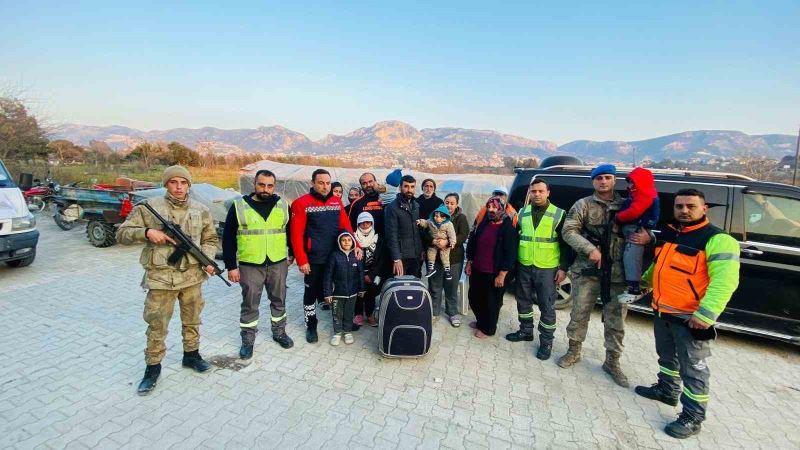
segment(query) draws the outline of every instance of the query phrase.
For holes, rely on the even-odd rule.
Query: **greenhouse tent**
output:
[[[492,191],[498,188],[508,190],[513,180],[513,176],[507,175],[477,174],[432,174],[409,169],[403,169],[403,175],[413,175],[417,181],[417,196],[421,193],[422,179],[431,178],[437,183],[437,195],[443,198],[447,193],[454,192],[461,196],[460,205],[471,224],[480,208],[491,195]],[[276,192],[285,199],[292,201],[310,190],[312,172],[319,167],[280,163],[265,160],[246,166],[240,171],[239,184],[241,192],[246,193],[252,192],[255,174],[258,170],[267,169],[276,174],[277,181]],[[379,183],[384,183],[386,175],[395,168],[366,169],[362,168],[345,168],[325,167],[331,174],[333,181],[338,181],[343,185],[345,197],[350,187],[359,187],[358,180],[365,171],[374,173]]]
[[[191,184],[189,195],[190,198],[203,204],[208,207],[215,222],[225,222],[228,209],[235,199],[241,196],[238,192],[232,189],[223,189],[211,184],[203,183]],[[160,197],[165,195],[165,187],[153,189],[136,191],[134,195],[134,204],[142,200],[147,198]]]

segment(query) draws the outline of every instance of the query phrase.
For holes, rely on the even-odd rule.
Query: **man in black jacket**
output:
[[[228,212],[223,233],[223,257],[230,281],[240,283],[242,288],[242,299],[240,322],[242,345],[239,356],[243,359],[252,358],[259,317],[259,308],[262,291],[265,287],[270,302],[272,338],[284,348],[291,348],[294,341],[285,333],[286,317],[286,283],[288,268],[293,259],[289,244],[288,228],[289,215],[288,204],[274,192],[276,181],[275,174],[268,170],[258,170],[254,182],[254,192],[235,201]]]
[[[377,183],[375,175],[370,172],[366,172],[358,179],[364,195],[352,202],[348,215],[353,230],[357,229],[357,219],[362,212],[367,212],[371,214],[373,218],[373,227],[378,235],[383,236],[385,231],[384,222],[384,205],[377,190]]]
[[[389,255],[393,262],[393,273],[398,276],[409,275],[420,277],[421,271],[422,242],[420,233],[416,222],[419,217],[419,207],[414,197],[416,181],[411,175],[404,175],[401,180],[400,191],[395,199],[384,210],[386,239]]]

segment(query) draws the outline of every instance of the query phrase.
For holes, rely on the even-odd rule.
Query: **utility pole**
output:
[[[633,167],[636,167],[636,147],[634,146],[632,147],[633,151]]]
[[[798,162],[800,154],[800,128],[798,131],[798,136],[796,144],[796,151],[794,161],[794,169],[792,181],[792,186],[796,185],[796,182],[798,170]]]

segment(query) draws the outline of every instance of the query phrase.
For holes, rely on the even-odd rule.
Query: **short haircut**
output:
[[[550,189],[549,184],[544,180],[540,178],[535,178],[531,181],[530,186],[532,186],[536,184],[544,184],[547,190],[549,191]]]
[[[448,197],[453,197],[456,199],[456,203],[459,203],[460,201],[460,197],[458,193],[452,192],[450,193],[449,193],[444,197],[445,201]]]
[[[401,184],[404,183],[416,183],[416,179],[413,176],[409,175],[404,175],[401,179]]]
[[[432,179],[428,178],[429,179],[424,179],[422,182],[422,186],[424,186],[427,182],[431,182],[433,184],[434,190],[437,188],[436,182]]]
[[[259,178],[257,177],[264,176],[271,177],[275,180],[277,181],[277,178],[273,172],[269,170],[265,169],[262,169],[257,171],[255,175],[254,182]]]
[[[705,196],[703,192],[699,190],[691,188],[686,188],[688,189],[682,189],[676,192],[675,196],[696,196],[702,199],[705,204]]]
[[[320,169],[316,169],[312,174],[312,182],[316,182],[315,181],[318,175],[329,175],[330,177],[330,172],[324,169],[318,168]]]
[[[371,176],[373,180],[376,180],[377,182],[377,179],[374,173],[370,172],[364,172],[359,178],[359,183],[361,183],[363,178],[367,176]]]

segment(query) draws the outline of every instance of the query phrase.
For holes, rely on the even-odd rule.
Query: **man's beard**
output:
[[[414,193],[412,192],[407,192],[402,195],[408,200],[410,200],[414,198]]]
[[[368,188],[363,188],[364,194],[367,195],[372,195],[375,193],[375,189],[372,187],[366,187]]]
[[[272,195],[273,194],[265,193],[257,193],[256,195],[258,199],[259,200],[264,201],[269,200],[269,199]]]

